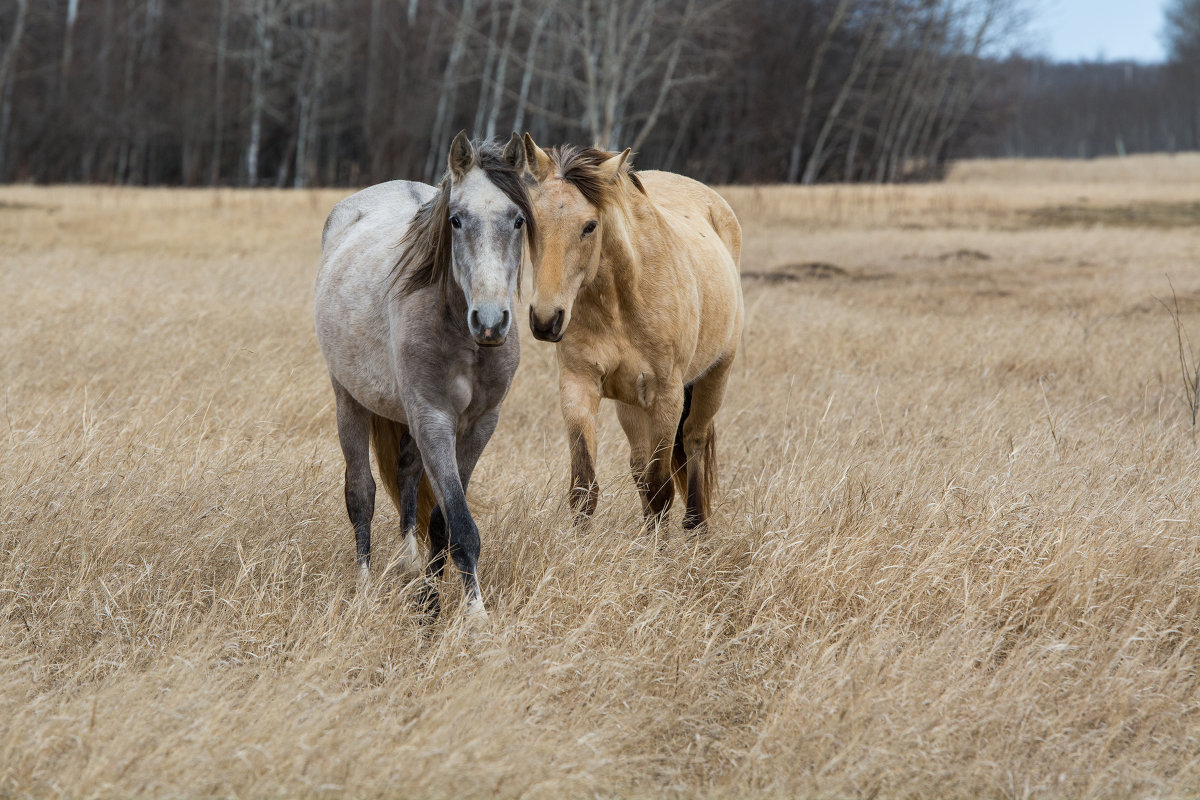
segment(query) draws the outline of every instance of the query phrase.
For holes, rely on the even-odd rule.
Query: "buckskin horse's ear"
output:
[[[540,181],[548,177],[552,169],[551,159],[534,141],[528,132],[524,134],[524,146],[527,168],[534,177]]]
[[[518,133],[513,132],[509,141],[506,145],[502,154],[503,160],[511,166],[519,173],[524,171],[527,163],[526,153],[524,145],[522,140]]]
[[[448,166],[452,175],[455,180],[461,180],[472,167],[475,156],[474,150],[465,130],[459,132],[451,144],[448,157]]]
[[[624,151],[611,157],[599,165],[598,170],[600,174],[606,176],[611,181],[615,181],[620,175],[624,165],[632,150],[627,147]]]

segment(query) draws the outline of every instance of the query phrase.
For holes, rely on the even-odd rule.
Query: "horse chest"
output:
[[[603,397],[614,399],[626,404],[648,408],[653,404],[658,392],[656,376],[648,366],[639,362],[621,361],[604,372],[601,384]]]

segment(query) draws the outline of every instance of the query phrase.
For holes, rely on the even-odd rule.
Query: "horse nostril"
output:
[[[502,313],[501,320],[499,326],[499,330],[505,330],[509,327],[510,314],[509,310],[505,309]]]
[[[563,309],[559,309],[556,313],[552,325],[554,335],[557,335],[561,330],[565,312]]]
[[[470,316],[469,322],[472,329],[478,331],[482,326],[479,314],[477,310],[472,310]]]

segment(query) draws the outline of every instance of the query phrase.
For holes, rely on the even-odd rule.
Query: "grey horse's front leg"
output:
[[[447,419],[441,424],[423,424],[417,434],[417,441],[438,502],[430,518],[430,559],[427,569],[427,583],[423,597],[426,608],[435,616],[439,607],[434,582],[442,573],[448,553],[463,579],[467,600],[466,614],[475,623],[485,622],[487,617],[477,576],[477,568],[481,544],[478,529],[467,507],[465,493],[475,466],[498,421],[499,409],[484,415],[460,437],[456,437]]]
[[[348,516],[355,530],[357,558],[361,578],[365,578],[369,572],[370,552],[370,529],[374,511],[376,485],[371,472],[369,452],[371,412],[356,401],[336,380],[331,378],[335,394],[339,439],[345,462],[345,499]]]

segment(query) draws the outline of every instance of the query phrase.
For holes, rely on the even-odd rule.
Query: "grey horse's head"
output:
[[[458,285],[467,304],[467,328],[478,345],[497,346],[505,342],[513,320],[512,303],[519,284],[524,242],[536,243],[532,210],[524,175],[526,159],[523,143],[516,133],[503,149],[491,142],[471,142],[463,131],[453,140],[448,157],[448,172],[440,184],[438,196],[421,208],[402,244],[402,254],[396,268],[397,279],[403,281],[401,291],[407,294],[438,283],[447,292],[451,282]]]
[[[522,175],[525,165],[525,150],[516,133],[502,152],[488,142],[474,147],[463,132],[452,143],[448,160],[451,179],[448,220],[451,227],[452,275],[464,293],[468,308],[468,326],[477,343],[484,345],[497,345],[504,342],[513,319],[512,301],[518,285],[526,227],[534,220]]]

